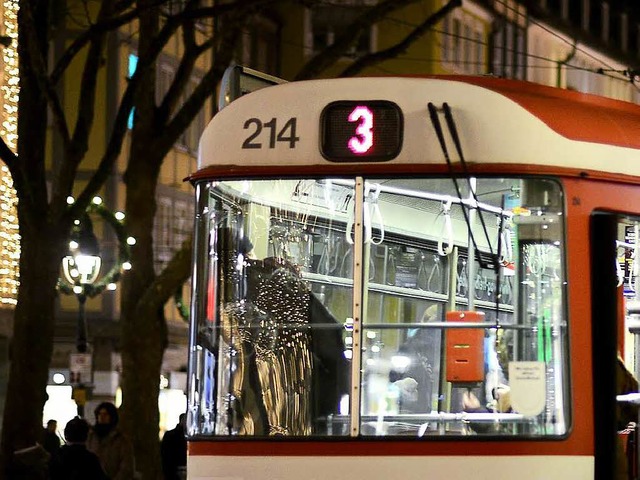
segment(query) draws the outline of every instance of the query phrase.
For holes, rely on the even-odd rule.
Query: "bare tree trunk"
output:
[[[30,0],[21,3],[18,20],[20,24],[18,50],[21,59],[20,72],[21,93],[19,100],[18,137],[19,160],[12,164],[12,174],[19,197],[18,212],[21,239],[20,282],[10,349],[10,371],[2,429],[2,459],[4,467],[12,467],[13,452],[34,445],[40,438],[42,427],[42,412],[45,401],[49,366],[53,348],[54,314],[57,281],[63,248],[64,228],[58,220],[50,216],[47,194],[44,161],[45,157],[47,106],[44,93],[40,87],[40,77],[34,62],[23,61],[35,52],[46,57],[48,45],[46,22],[48,17],[47,3]]]
[[[124,278],[121,318],[122,326],[123,392],[123,428],[132,436],[136,458],[136,467],[145,480],[161,478],[158,434],[159,430],[159,414],[157,406],[162,359],[167,340],[167,329],[162,309],[141,301],[155,277],[152,234],[156,207],[155,194],[158,172],[159,161],[153,159],[148,148],[135,149],[135,145],[149,146],[154,140],[135,142],[131,152],[132,158],[139,159],[130,162],[125,179],[127,189],[126,208],[128,231],[138,240],[132,250],[132,269]]]
[[[2,450],[7,467],[12,467],[13,452],[33,445],[41,440],[43,407],[46,400],[46,387],[48,379],[48,370],[53,348],[54,318],[54,310],[57,282],[61,256],[60,241],[54,240],[60,237],[59,228],[43,225],[38,228],[22,228],[21,233],[22,254],[20,264],[21,282],[19,292],[19,296],[14,318],[14,330],[10,352],[10,373],[2,433]]]

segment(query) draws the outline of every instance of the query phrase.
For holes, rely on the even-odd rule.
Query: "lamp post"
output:
[[[62,272],[58,284],[59,291],[68,295],[75,295],[79,305],[76,335],[76,346],[77,354],[71,356],[72,383],[74,387],[74,398],[78,406],[78,414],[84,417],[84,406],[86,399],[87,387],[91,387],[91,354],[87,353],[88,347],[88,337],[85,305],[87,299],[101,294],[105,289],[114,290],[123,271],[131,269],[130,256],[130,246],[135,244],[135,238],[126,235],[124,224],[124,214],[120,212],[113,213],[104,206],[101,197],[95,197],[79,218],[75,220],[69,238],[69,254],[62,259]],[[108,272],[100,275],[102,263],[99,245],[93,229],[93,224],[90,215],[98,216],[113,230],[118,241],[117,256]],[[86,370],[88,375],[74,375],[74,367],[79,370]],[[75,200],[71,196],[67,200],[69,204],[73,204]]]
[[[87,353],[87,327],[85,309],[88,288],[97,280],[100,270],[102,261],[98,244],[89,215],[85,213],[81,220],[76,221],[76,228],[72,231],[70,243],[70,254],[63,258],[63,271],[66,281],[73,285],[72,291],[76,294],[79,305],[79,311],[77,323],[76,346],[78,353]]]

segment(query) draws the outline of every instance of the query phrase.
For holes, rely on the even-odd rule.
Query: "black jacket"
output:
[[[174,429],[166,431],[162,439],[161,446],[162,467],[165,480],[176,480],[180,478],[178,467],[185,467],[187,459],[187,442],[185,436],[185,432],[182,426],[178,425]]]
[[[109,480],[101,466],[98,457],[93,453],[87,450],[85,445],[81,444],[70,444],[62,446],[56,459],[51,463],[51,479],[54,480]]]

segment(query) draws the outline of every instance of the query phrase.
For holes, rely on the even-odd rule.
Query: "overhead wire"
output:
[[[635,82],[636,74],[630,69],[625,69],[621,70],[615,68],[610,65],[602,58],[597,57],[584,49],[579,47],[576,41],[571,42],[564,36],[558,33],[533,17],[527,15],[526,17],[528,22],[533,24],[570,46],[577,51],[594,61],[604,66],[606,68],[597,68],[594,73],[602,74],[606,75],[605,71],[614,72],[622,75],[626,77],[626,81],[629,81],[636,89],[640,91],[640,87]],[[508,4],[503,0],[495,0],[495,2],[503,6],[508,10],[520,15],[518,11]],[[611,78],[618,78],[616,77],[610,77]]]
[[[580,47],[575,47],[578,51],[593,61],[603,66],[600,67],[589,67],[567,62],[562,64],[569,70],[586,72],[620,82],[629,83],[640,92],[640,86],[636,85],[635,77],[629,69],[618,69],[614,68],[602,59],[591,54]],[[559,60],[540,55],[518,50],[517,48],[504,48],[507,53],[518,53],[527,58],[549,63],[550,66],[525,64],[525,68],[529,71],[534,70],[553,69],[557,68]],[[463,60],[449,60],[441,58],[420,58],[403,56],[393,60],[416,62],[428,62],[459,66],[489,66],[487,62],[483,62]],[[437,28],[432,28],[428,31],[465,41],[472,45],[480,45],[488,49],[489,43],[460,34],[456,34]],[[531,17],[527,17],[530,23],[539,26],[553,36],[573,47],[571,43],[565,38]],[[413,28],[418,26],[414,23],[394,17],[387,17],[385,21]],[[369,67],[386,74],[394,74],[398,73],[388,66],[381,66],[379,64]],[[299,47],[311,51],[308,45],[290,41],[284,40],[283,44]],[[506,4],[501,0],[496,1],[513,11],[514,9]],[[492,73],[488,70],[483,72],[476,71],[471,73],[488,74]],[[505,67],[513,68],[517,65],[508,63]]]
[[[619,78],[609,73],[616,73],[625,77],[629,69],[615,69],[587,52],[584,52],[590,58],[595,61],[604,65],[606,69],[599,67],[590,68],[568,63],[563,64],[568,68],[574,70],[585,71],[599,75],[603,75],[615,80],[628,82],[629,78]],[[526,65],[527,69],[557,68],[558,60],[536,54],[531,53],[513,48],[505,48],[504,50],[510,53],[520,53],[526,58],[539,60],[548,62],[554,65],[548,67],[533,65]],[[488,48],[488,42],[479,41],[475,38],[453,33],[433,27],[430,31],[453,38],[459,39],[475,45],[481,45]],[[458,65],[468,65],[477,64],[478,62],[455,61],[451,60],[435,59],[421,59],[402,57],[403,60],[422,61],[449,63],[455,62]],[[410,27],[416,27],[417,25],[397,19],[386,19],[389,21]],[[516,65],[508,64],[504,66],[514,67]],[[556,35],[564,41],[560,35]],[[581,48],[576,50],[583,52]]]
[[[573,48],[574,44],[568,40],[564,36],[559,34],[548,27],[544,24],[538,21],[534,18],[526,14],[527,21],[539,27],[544,30],[551,35],[555,37],[568,45]],[[608,69],[614,69],[609,65],[602,59],[596,57],[583,49],[579,48],[576,44],[575,48],[578,51],[599,63],[603,65]],[[495,2],[505,7],[506,9],[516,13],[516,14],[521,15],[521,13],[508,4],[503,0],[495,0]]]
[[[610,78],[611,79],[628,83],[629,79],[625,76],[627,70],[591,68],[569,63],[562,64],[568,69],[572,70],[583,71]],[[403,56],[393,60],[429,63],[435,63],[450,64],[459,66],[480,65],[487,65],[487,62],[451,60],[439,58],[423,58]],[[520,52],[525,58],[549,62],[550,66],[526,64],[527,70],[534,70],[553,69],[557,68],[558,60],[536,54],[525,52]],[[488,43],[479,41],[473,38],[455,34],[434,28],[429,31],[456,38],[469,42],[472,44],[488,47]],[[390,74],[399,73],[387,67],[382,67],[379,65],[369,67],[379,71]],[[312,52],[312,49],[297,42],[283,40],[284,44],[305,49]],[[507,48],[506,51],[510,53],[517,52],[517,49]],[[506,64],[507,67],[513,67],[516,65],[510,64]],[[615,73],[621,76],[612,75],[612,73]],[[634,87],[639,88],[634,82]],[[477,72],[488,74],[489,72]]]

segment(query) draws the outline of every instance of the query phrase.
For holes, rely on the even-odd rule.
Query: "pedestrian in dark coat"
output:
[[[179,422],[174,429],[168,430],[163,436],[161,444],[161,452],[163,472],[165,480],[180,480],[185,478],[187,454],[187,443],[185,435],[185,430],[186,414],[181,414],[179,418]]]
[[[117,427],[119,419],[118,410],[112,402],[102,402],[95,410],[96,423],[89,434],[87,442],[87,448],[98,456],[103,468],[111,480],[132,480],[135,475],[135,469],[133,447],[129,439]]]
[[[98,457],[93,453],[87,450],[86,446],[86,442],[90,428],[86,420],[76,417],[68,422],[64,430],[65,439],[67,443],[61,447],[56,459],[52,460],[50,475],[52,480],[109,480],[102,468]]]
[[[60,439],[56,431],[57,429],[57,420],[52,419],[47,422],[47,426],[43,431],[42,445],[53,458],[57,456],[61,445]]]

